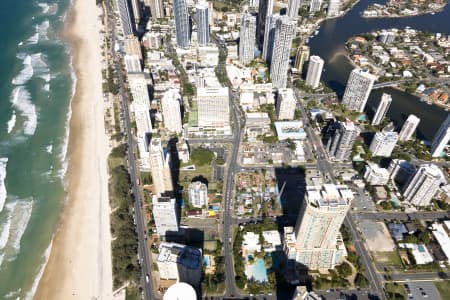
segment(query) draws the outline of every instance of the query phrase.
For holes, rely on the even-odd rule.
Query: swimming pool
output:
[[[252,279],[258,282],[267,282],[268,280],[264,259],[260,258],[257,258],[254,263],[250,265],[246,265],[246,274],[248,279]]]

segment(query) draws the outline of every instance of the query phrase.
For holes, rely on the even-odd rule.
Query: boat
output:
[[[317,29],[314,33],[314,35],[317,35],[319,32]]]

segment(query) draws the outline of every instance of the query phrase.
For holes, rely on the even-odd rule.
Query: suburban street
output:
[[[118,76],[118,81],[121,97],[121,104],[124,115],[125,134],[127,139],[128,148],[127,155],[128,164],[134,200],[134,207],[137,233],[138,237],[138,253],[140,260],[141,273],[140,280],[143,291],[144,299],[148,300],[159,298],[153,293],[156,291],[153,287],[153,281],[151,269],[152,263],[151,264],[146,238],[145,224],[141,204],[142,202],[141,195],[137,179],[138,179],[138,173],[136,167],[136,163],[134,151],[136,145],[132,135],[127,93],[124,88],[124,77],[122,70],[120,59],[112,45],[112,60],[114,63]],[[115,20],[110,20],[109,23],[111,26],[111,45],[115,44],[117,37],[116,35]],[[106,0],[106,4],[108,16],[113,16],[113,11],[110,1]],[[147,275],[149,276],[149,281],[145,280]]]

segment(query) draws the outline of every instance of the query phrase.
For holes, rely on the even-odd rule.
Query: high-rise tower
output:
[[[178,47],[186,48],[190,45],[190,32],[189,15],[186,0],[173,0],[173,6],[175,19],[176,35],[176,39]]]
[[[248,64],[254,59],[256,26],[256,17],[249,13],[245,13],[247,14],[242,15],[241,22],[240,34],[239,51],[239,61],[243,64]]]
[[[207,4],[198,4],[196,7],[196,13],[197,31],[197,35],[198,45],[201,46],[206,46],[209,42],[209,10]]]
[[[310,59],[308,70],[306,78],[306,85],[307,85],[315,89],[319,86],[321,76],[324,64],[324,60],[322,59],[318,56],[311,56]]]
[[[355,111],[362,112],[364,109],[372,88],[375,81],[376,77],[368,72],[358,68],[354,68],[350,74],[346,87],[342,102],[346,106],[350,109]]]
[[[372,125],[377,125],[381,124],[381,123],[385,117],[390,106],[392,101],[392,98],[390,94],[384,93],[383,92],[381,99],[374,116],[372,121]]]

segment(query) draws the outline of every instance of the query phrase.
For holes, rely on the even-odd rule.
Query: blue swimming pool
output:
[[[252,279],[258,282],[267,282],[268,280],[264,259],[259,258],[259,259],[254,260],[256,261],[251,265],[247,265],[246,268],[247,279]]]

